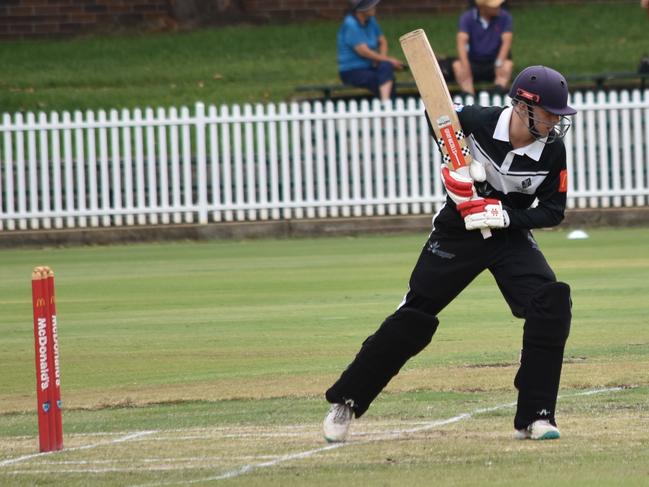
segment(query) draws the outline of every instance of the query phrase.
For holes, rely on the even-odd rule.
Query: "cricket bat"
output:
[[[447,86],[432,48],[423,29],[418,29],[400,37],[401,45],[429,118],[444,160],[452,169],[464,175],[469,176],[469,167],[473,159],[460,124]],[[485,229],[481,231],[484,238],[491,237],[490,229]]]

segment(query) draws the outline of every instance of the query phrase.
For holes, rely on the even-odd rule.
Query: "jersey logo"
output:
[[[562,193],[566,193],[567,192],[568,184],[568,177],[567,170],[565,169],[560,172],[560,178],[558,192]]]
[[[429,241],[426,250],[427,251],[440,257],[444,259],[451,259],[455,258],[455,254],[450,253],[444,251],[440,249],[440,245],[438,241],[432,242]]]

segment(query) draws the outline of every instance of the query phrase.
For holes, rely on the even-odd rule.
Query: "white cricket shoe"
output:
[[[332,405],[324,420],[323,425],[324,438],[328,442],[342,442],[346,439],[350,425],[354,416],[351,404],[346,403],[342,404],[337,403]]]
[[[514,439],[522,440],[529,439],[535,440],[560,439],[560,432],[558,428],[546,420],[536,420],[530,424],[527,428],[514,431]]]

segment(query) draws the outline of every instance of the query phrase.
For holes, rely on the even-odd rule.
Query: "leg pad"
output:
[[[365,340],[358,354],[338,380],[326,393],[326,399],[332,403],[343,403],[349,400],[353,401],[353,407],[356,417],[360,417],[379,393],[398,372],[408,359],[420,352],[430,343],[439,323],[436,317],[413,308],[401,308],[387,318],[376,332]]]
[[[536,419],[545,419],[554,424],[556,401],[558,393],[565,344],[569,335],[571,319],[571,303],[569,286],[561,281],[542,286],[533,297],[526,309],[521,364],[514,383],[519,392],[515,428],[520,429],[524,428]]]

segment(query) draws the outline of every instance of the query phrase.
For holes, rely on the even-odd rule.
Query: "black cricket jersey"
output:
[[[556,226],[563,220],[566,203],[567,178],[565,145],[561,139],[549,145],[537,140],[525,147],[514,149],[509,141],[509,125],[513,111],[512,107],[497,107],[465,106],[457,105],[456,110],[473,157],[484,164],[487,180],[483,183],[475,183],[479,196],[499,199],[507,210],[510,220],[509,228],[522,228],[526,229]],[[435,220],[436,227],[440,224],[453,228],[463,227],[463,221],[457,212],[453,203],[447,199],[447,203]],[[538,204],[532,207],[537,198]]]

